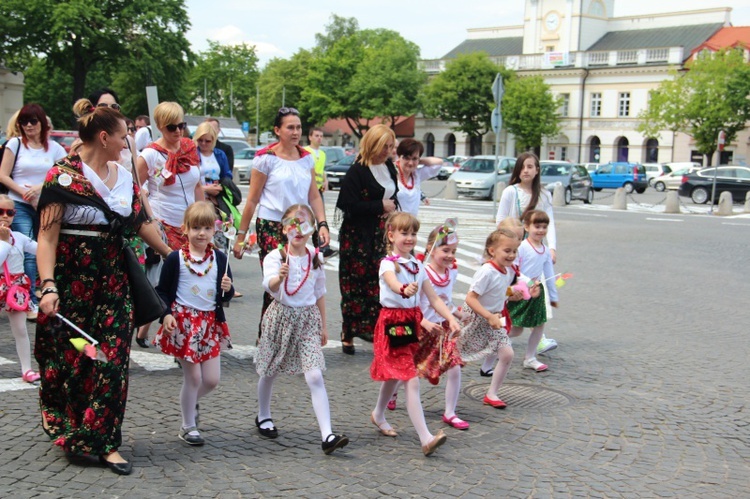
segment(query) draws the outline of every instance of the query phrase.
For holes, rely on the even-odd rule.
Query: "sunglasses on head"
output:
[[[31,119],[27,119],[19,120],[18,123],[22,126],[28,126],[26,125],[36,126],[39,122],[40,121],[36,118],[29,118]]]
[[[170,132],[174,132],[178,129],[182,131],[183,130],[187,127],[187,123],[185,122],[181,122],[183,123],[175,124],[170,124],[165,126],[166,129]]]
[[[16,212],[16,210],[14,209],[10,209],[0,208],[0,216],[6,215],[11,217],[15,216]]]
[[[295,115],[299,115],[299,111],[296,109],[292,107],[281,107],[278,111],[279,115],[283,116],[291,114]]]
[[[104,103],[100,103],[96,105],[98,106],[96,107],[109,107],[117,111],[119,111],[121,108],[119,104],[115,103],[111,104]]]

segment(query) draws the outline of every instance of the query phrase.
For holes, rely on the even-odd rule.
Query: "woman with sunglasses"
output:
[[[55,445],[60,446],[70,459],[88,455],[96,457],[115,474],[130,475],[132,467],[119,453],[128,389],[128,372],[133,323],[132,295],[138,292],[130,286],[121,240],[137,233],[164,256],[171,251],[161,240],[154,224],[150,223],[141,207],[138,185],[129,171],[116,163],[127,136],[124,117],[113,108],[95,107],[86,99],[80,99],[73,107],[79,117],[79,133],[83,144],[79,153],[73,153],[54,165],[47,174],[39,203],[41,225],[37,255],[43,290],[36,333],[35,356],[40,368],[41,384],[39,393],[43,428]],[[81,337],[57,319],[58,313],[99,341],[96,349],[107,361],[94,360],[76,349],[69,339]]]
[[[17,124],[20,136],[7,142],[0,166],[0,182],[10,190],[8,194],[14,202],[17,212],[12,225],[12,230],[19,232],[36,241],[39,228],[39,219],[36,209],[45,176],[54,163],[68,155],[63,147],[54,140],[49,139],[50,128],[45,111],[39,104],[26,104],[18,113]],[[33,288],[37,280],[37,265],[34,255],[25,254],[24,272],[31,280]],[[30,320],[36,319],[36,312],[32,311],[27,315]],[[32,301],[35,305],[39,302],[36,294],[32,292]]]
[[[159,221],[164,231],[168,245],[173,250],[179,250],[188,243],[187,238],[181,227],[186,209],[195,202],[205,200],[201,179],[199,154],[195,144],[191,139],[183,137],[183,132],[187,127],[184,118],[183,108],[176,102],[162,102],[154,108],[154,121],[162,136],[144,148],[136,163],[138,177],[141,182],[145,182],[153,217]],[[137,344],[143,348],[148,348],[147,338],[150,324],[146,324],[139,329],[136,339]],[[159,264],[153,265],[147,264],[147,271],[150,280],[156,284],[159,277]]]
[[[89,95],[88,99],[96,107],[109,107],[121,113],[121,107],[119,104],[119,99],[117,93],[113,90],[105,87],[96,90]],[[132,126],[132,119],[128,125],[129,138],[127,148],[122,150],[118,163],[127,169],[132,170],[133,158],[135,157],[134,140],[134,127],[133,130],[133,135],[129,135]],[[79,140],[70,148],[76,150],[81,145]]]
[[[318,235],[320,247],[328,245],[330,239],[323,201],[317,186],[312,155],[299,145],[302,132],[301,122],[298,111],[294,108],[281,107],[274,120],[274,131],[279,141],[256,152],[251,173],[249,191],[233,252],[236,258],[241,258],[244,248],[245,237],[256,209],[260,205],[256,220],[256,229],[260,263],[263,269],[263,260],[268,253],[287,241],[283,233],[282,217],[285,210],[295,204],[307,205],[311,207],[318,223]],[[270,294],[264,292],[262,315],[273,299]]]

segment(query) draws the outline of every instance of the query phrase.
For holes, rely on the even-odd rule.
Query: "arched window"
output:
[[[452,156],[456,154],[456,139],[454,134],[449,134],[446,138],[446,152],[445,156]]]
[[[629,140],[625,137],[620,137],[617,142],[617,162],[628,162],[629,148]]]
[[[647,140],[646,145],[646,150],[645,163],[658,163],[658,150],[659,144],[657,139],[652,138]]]
[[[601,142],[598,136],[594,136],[590,139],[589,146],[589,163],[600,163],[601,155]]]
[[[433,133],[427,133],[424,138],[425,154],[427,156],[434,156],[435,145],[435,141]]]

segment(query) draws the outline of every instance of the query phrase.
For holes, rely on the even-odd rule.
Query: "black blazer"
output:
[[[370,168],[357,161],[349,169],[342,182],[336,207],[344,213],[344,225],[352,224],[358,229],[366,233],[373,234],[380,217],[383,213],[383,207],[382,203],[385,190],[374,177]],[[391,199],[398,205],[397,195],[398,191],[397,170],[389,158],[386,165],[395,186],[395,191]]]
[[[166,305],[161,321],[162,322],[165,316],[172,313],[171,306],[174,302],[176,298],[181,259],[179,251],[172,251],[165,260],[161,272],[159,281],[156,290]],[[222,301],[227,302],[234,296],[234,290],[233,286],[222,296],[221,283],[227,263],[227,256],[222,252],[214,248],[215,261],[218,271],[216,289],[216,320],[219,322],[226,322],[224,311],[222,307]],[[230,279],[232,278],[231,267],[228,272]]]

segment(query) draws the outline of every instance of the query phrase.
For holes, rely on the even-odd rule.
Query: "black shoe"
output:
[[[108,462],[104,456],[100,456],[99,459],[100,462],[105,465],[114,473],[120,475],[128,475],[132,473],[132,465],[130,462],[118,463]]]
[[[136,342],[140,348],[148,349],[149,347],[148,342],[148,338],[140,338],[136,337]]]
[[[334,250],[329,247],[326,247],[323,251],[322,253],[324,258],[327,259],[337,255],[339,252],[338,250]]]
[[[489,370],[485,371],[480,368],[480,376],[485,377],[492,377],[494,373],[494,368],[490,368]]]
[[[267,422],[273,422],[271,418],[266,419],[259,421],[256,415],[255,423],[257,427],[260,434],[265,437],[273,439],[277,438],[278,434],[278,431],[275,425],[270,428],[262,428],[261,425]]]
[[[353,344],[349,345],[342,344],[342,351],[344,354],[351,355],[355,355],[355,348]]]
[[[327,455],[331,454],[336,449],[345,447],[349,442],[349,438],[345,435],[339,435],[331,434],[321,444],[323,452]]]

